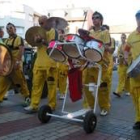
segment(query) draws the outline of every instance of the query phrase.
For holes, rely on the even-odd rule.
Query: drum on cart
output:
[[[50,57],[51,58],[56,61],[63,62],[66,60],[66,57],[62,50],[62,46],[64,45],[60,44],[63,42],[53,40],[53,41],[50,42],[48,48],[47,49],[47,53]]]
[[[64,43],[62,50],[63,48],[63,51],[68,57],[73,58],[80,58],[78,57],[83,56],[84,42],[84,40],[79,36],[75,34],[69,34],[65,35],[64,39],[65,41],[65,45]]]
[[[84,56],[89,60],[94,62],[98,62],[101,61],[104,53],[104,46],[102,42],[94,39],[91,40],[86,42],[85,46],[84,47]]]
[[[10,74],[13,68],[12,56],[11,52],[6,45],[5,45],[1,43],[0,44],[0,76],[6,76]]]

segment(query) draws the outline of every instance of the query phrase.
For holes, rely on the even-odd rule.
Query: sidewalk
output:
[[[52,117],[50,121],[46,124],[42,124],[38,119],[38,118],[37,114],[31,114],[33,115],[25,114],[25,113],[22,106],[20,105],[22,101],[22,99],[20,95],[10,95],[8,100],[0,104],[0,140],[140,140],[140,131],[133,130],[132,128],[134,121],[134,109],[132,103],[131,97],[129,96],[123,95],[122,98],[117,98],[112,95],[111,94],[112,102],[111,100],[112,104],[111,110],[108,116],[102,118],[99,114],[99,110],[97,110],[96,114],[98,122],[94,132],[91,134],[86,134],[84,130],[83,131],[83,127],[82,123],[72,122],[74,121],[68,121],[63,119],[59,119]],[[68,110],[73,110],[80,109],[81,107],[81,101],[77,102],[78,103],[71,104],[70,100],[68,100],[66,106]],[[62,101],[57,100],[59,105],[57,110],[60,110],[61,104],[62,106]],[[46,100],[47,99],[43,99],[41,104],[45,104]]]

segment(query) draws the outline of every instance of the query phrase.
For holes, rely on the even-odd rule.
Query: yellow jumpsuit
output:
[[[57,70],[57,65],[55,61],[50,58],[46,52],[47,47],[43,45],[41,46],[39,46],[37,52],[37,57],[34,64],[33,73],[33,79],[32,84],[33,84],[31,96],[31,104],[30,106],[34,108],[32,109],[38,109],[39,104],[41,99],[42,92],[44,85],[45,81],[47,81],[48,93],[48,97],[47,95],[48,101],[48,105],[53,109],[55,109],[56,105],[56,97],[57,79],[58,75]],[[48,42],[49,42],[54,39],[55,39],[55,30],[52,28],[51,30],[46,32],[46,37]]]
[[[108,88],[110,80],[108,68],[105,66],[103,61],[100,62],[100,63],[102,66],[102,70],[101,85],[98,92],[98,103],[100,107],[101,110],[104,109],[107,111],[109,111],[110,107],[110,101],[109,86]],[[84,84],[95,83],[97,82],[98,74],[98,69],[96,68],[86,68],[83,73],[83,80]],[[91,31],[90,29],[90,36],[92,36],[96,39],[100,40],[105,44],[110,42],[110,36],[108,31],[106,30],[100,30],[96,31],[92,29]],[[84,99],[84,108],[89,108],[87,107],[93,108],[94,106],[94,97],[90,91],[89,91],[88,87],[84,87],[85,98]],[[108,56],[108,52],[105,51],[104,54],[103,58],[109,65],[109,61],[110,61]]]
[[[123,45],[120,45],[118,49],[118,55],[117,53],[119,60],[118,71],[117,69],[118,73],[118,85],[116,91],[117,94],[122,94],[124,90],[129,91],[129,78],[127,76],[127,72],[126,74],[128,66],[125,64],[124,57],[124,52],[123,54],[124,50],[126,44]]]
[[[133,101],[136,113],[135,121],[138,122],[140,122],[140,73],[138,76],[134,78],[130,77],[130,92],[132,96]],[[138,31],[135,31],[131,33],[128,38],[127,43],[127,44],[130,48],[131,55],[132,59],[132,63],[140,54],[140,33],[139,35]]]
[[[111,92],[112,80],[112,75],[114,63],[113,58],[113,54],[112,53],[108,53],[108,55],[110,62],[108,68],[110,79],[109,77],[110,80],[108,88],[109,86],[109,92]],[[115,41],[112,37],[111,40],[111,44],[110,48],[114,49],[115,51]]]
[[[20,64],[18,68],[19,69],[14,69],[13,67],[12,73],[11,71],[10,75],[6,76],[0,76],[0,101],[2,101],[4,96],[9,89],[12,84],[17,85],[17,84],[20,85],[21,93],[25,98],[29,96],[29,91],[27,85],[22,69],[22,64]],[[11,37],[5,40],[5,44],[10,48],[12,55],[13,61],[13,65],[15,65],[15,64],[18,59],[19,55],[19,46],[22,45],[23,45],[23,41],[22,41],[21,37],[17,36],[13,37]],[[22,63],[21,61],[20,63]]]
[[[60,94],[64,95],[66,91],[67,83],[68,68],[68,65],[62,63],[58,63],[58,86]]]

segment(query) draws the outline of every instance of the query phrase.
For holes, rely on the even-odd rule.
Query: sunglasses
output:
[[[92,20],[99,19],[101,18],[98,16],[94,16],[93,15]]]

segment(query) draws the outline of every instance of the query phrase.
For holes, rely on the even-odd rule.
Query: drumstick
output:
[[[84,26],[86,19],[87,15],[87,11],[83,13],[85,13],[85,15],[83,23],[82,28],[84,28]]]

